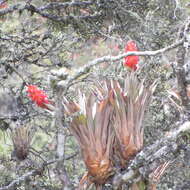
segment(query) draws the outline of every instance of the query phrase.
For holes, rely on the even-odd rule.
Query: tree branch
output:
[[[183,44],[184,40],[183,38],[175,43],[171,44],[171,45],[161,49],[154,51],[145,51],[131,52],[125,53],[115,56],[110,56],[110,55],[95,59],[96,60],[91,61],[87,64],[85,65],[81,68],[77,70],[74,75],[70,76],[69,77],[65,83],[65,81],[63,82],[61,81],[57,84],[62,86],[62,85],[66,86],[64,93],[65,95],[67,92],[67,91],[72,84],[72,82],[81,76],[86,74],[89,73],[89,72],[93,66],[97,65],[104,62],[112,62],[117,61],[127,56],[133,55],[144,56],[154,56],[165,52],[175,48]]]
[[[72,16],[70,15],[66,16],[62,16],[50,14],[46,12],[44,12],[44,10],[49,9],[57,9],[59,6],[59,8],[71,6],[86,6],[91,4],[93,3],[86,1],[88,2],[83,2],[79,3],[75,2],[67,3],[51,3],[46,6],[41,7],[37,8],[37,7],[31,4],[26,3],[25,5],[21,4],[18,4],[14,5],[2,10],[0,10],[0,16],[6,15],[7,14],[18,10],[20,11],[27,10],[33,12],[31,13],[36,13],[44,17],[57,22],[67,23],[67,24],[72,22],[73,21],[85,20],[92,19],[96,19],[100,17],[102,13],[101,12],[101,11],[95,13],[91,15]]]
[[[60,159],[53,159],[55,160],[50,160],[45,162],[40,166],[36,169],[30,171],[14,180],[8,185],[3,187],[0,187],[0,190],[10,190],[14,187],[20,184],[25,181],[32,176],[34,176],[41,175],[45,168],[45,167],[49,165],[60,161]],[[78,152],[77,152],[72,155],[66,157],[65,160],[68,160],[72,158],[78,154]],[[62,158],[61,159],[62,161]]]
[[[182,105],[188,109],[189,103],[189,99],[187,95],[187,93],[186,86],[187,88],[186,74],[184,66],[186,63],[185,64],[185,59],[187,52],[187,51],[189,47],[189,38],[187,34],[189,33],[190,27],[190,16],[185,23],[185,27],[184,25],[179,33],[179,39],[184,39],[184,45],[180,45],[178,48],[176,55],[176,62],[177,64],[175,70],[177,80],[177,84],[180,96],[182,101]],[[187,47],[184,46],[186,45]]]
[[[38,171],[37,170],[33,170],[29,172],[14,180],[8,185],[0,188],[0,190],[9,190],[13,188],[14,187],[16,186],[14,185],[18,185],[29,178],[29,177],[38,175]]]
[[[55,2],[49,3],[46,5],[40,8],[41,11],[49,9],[58,9],[70,7],[75,7],[73,6],[84,8],[90,5],[93,5],[93,2],[92,1],[88,1],[78,2],[73,1],[71,2],[63,2],[65,3],[59,2]]]
[[[0,16],[7,15],[5,14],[11,13],[18,10],[22,10],[21,11],[25,9],[25,5],[24,7],[23,4],[17,3],[19,4],[16,4],[12,6],[10,6],[7,8],[0,10]]]
[[[136,179],[141,175],[145,177],[149,175],[152,171],[151,165],[156,166],[153,163],[159,160],[163,160],[163,161],[175,159],[176,158],[176,154],[179,150],[178,144],[175,142],[177,138],[181,133],[186,131],[190,131],[190,122],[188,121],[187,121],[176,130],[169,132],[166,137],[156,142],[156,143],[145,148],[139,153],[136,156],[129,165],[126,171],[122,174],[116,174],[113,179],[113,183],[114,189],[116,189],[121,185],[130,181],[130,182]]]

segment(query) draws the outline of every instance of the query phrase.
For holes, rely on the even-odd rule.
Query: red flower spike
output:
[[[139,56],[131,55],[132,56],[128,56],[124,58],[124,62],[123,65],[127,67],[129,67],[133,70],[135,71],[137,68],[136,64],[137,65],[139,61]],[[131,41],[128,41],[125,47],[125,51],[126,53],[132,51],[138,51],[138,49],[136,43],[134,41],[130,40]]]
[[[46,104],[50,104],[50,102],[47,97],[47,96],[44,91],[43,91],[39,89],[38,88],[37,86],[33,85],[29,85],[26,87],[28,87],[27,91],[28,93],[28,97],[30,97],[32,101],[36,103],[37,105],[38,106],[42,108],[49,109]]]

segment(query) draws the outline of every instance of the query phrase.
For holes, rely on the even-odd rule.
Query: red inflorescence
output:
[[[139,61],[139,56],[131,55],[132,56],[128,56],[124,58],[124,66],[129,67],[133,70],[136,70],[137,69],[137,65]],[[125,51],[126,53],[132,51],[138,51],[138,49],[136,43],[134,41],[130,40],[131,41],[128,41],[125,47]]]
[[[37,86],[33,85],[29,85],[26,87],[28,87],[27,91],[28,93],[28,97],[30,97],[32,101],[36,103],[39,107],[48,109],[47,105],[45,105],[50,103],[45,92],[39,89],[38,88]]]

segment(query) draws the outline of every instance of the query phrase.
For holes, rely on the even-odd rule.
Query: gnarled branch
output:
[[[190,122],[188,121],[183,124],[177,129],[168,133],[167,136],[158,141],[154,144],[147,147],[139,153],[136,156],[129,165],[126,171],[122,174],[116,174],[113,179],[113,183],[114,189],[116,189],[121,185],[130,181],[131,182],[138,178],[141,174],[145,177],[147,177],[151,172],[151,167],[148,165],[153,165],[153,163],[159,160],[164,161],[172,160],[172,159],[176,158],[176,154],[179,150],[180,149],[176,141],[177,137],[183,132],[188,131],[190,131]],[[148,166],[148,170],[147,172],[147,168]]]

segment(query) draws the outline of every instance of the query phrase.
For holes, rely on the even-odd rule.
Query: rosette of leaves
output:
[[[114,132],[112,126],[113,106],[111,105],[112,93],[108,94],[105,98],[103,91],[96,91],[96,93],[92,92],[87,96],[80,93],[79,98],[79,104],[65,100],[64,101],[64,106],[65,110],[69,115],[74,113],[72,121],[69,127],[71,132],[77,140],[80,147],[85,164],[88,171],[86,175],[85,174],[80,183],[80,188],[84,188],[84,184],[88,186],[93,183],[95,184],[97,188],[100,188],[113,173],[112,152],[113,148]]]
[[[112,87],[114,95],[114,101],[112,102],[114,107],[114,116],[113,120],[114,124],[113,125],[115,132],[116,139],[115,142],[115,153],[119,158],[121,167],[126,167],[126,163],[142,149],[143,145],[143,138],[144,132],[143,121],[146,110],[151,100],[151,98],[156,86],[156,82],[145,88],[144,81],[139,82],[136,75],[132,72],[125,80],[124,87],[123,89],[118,82],[114,81],[112,83]]]
[[[146,109],[147,109],[156,86],[156,82],[146,87],[143,81],[139,82],[138,78],[134,72],[130,73],[124,81],[124,87],[122,88],[119,82],[113,80],[109,81],[105,81],[101,84],[97,82],[92,91],[88,96],[80,93],[79,100],[79,104],[65,100],[64,101],[65,112],[69,115],[74,113],[72,121],[70,125],[70,130],[78,142],[82,152],[83,158],[87,168],[88,172],[81,180],[81,186],[87,182],[86,184],[95,183],[97,187],[101,187],[113,173],[113,167],[118,166],[121,168],[125,168],[129,160],[135,156],[143,147],[143,136],[144,130],[143,125],[143,121]]]
[[[31,131],[31,128],[27,126],[21,126],[14,128],[12,131],[11,136],[14,148],[13,153],[13,154],[18,160],[22,160],[26,159],[29,153],[30,145],[32,140],[33,134]]]

